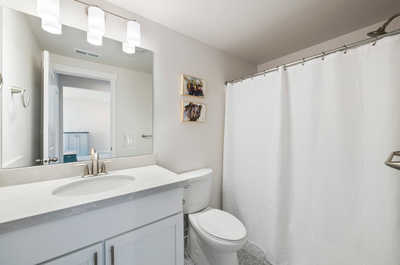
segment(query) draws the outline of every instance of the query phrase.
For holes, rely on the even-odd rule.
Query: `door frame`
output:
[[[59,64],[53,64],[52,68],[55,74],[60,74],[78,77],[94,79],[99,80],[106,81],[110,82],[111,102],[111,128],[110,128],[112,155],[113,157],[117,154],[116,141],[116,86],[117,74],[108,72],[104,72],[77,67],[67,65]],[[60,125],[60,138],[63,138],[63,129]],[[60,145],[63,145],[63,139],[60,143]],[[63,146],[62,146],[60,150],[63,150]]]

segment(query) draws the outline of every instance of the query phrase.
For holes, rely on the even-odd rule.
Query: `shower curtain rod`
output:
[[[372,43],[375,45],[377,41],[386,37],[392,36],[400,34],[400,29],[399,29],[374,37],[369,38],[348,44],[342,46],[331,50],[326,51],[307,57],[295,61],[262,71],[237,79],[228,81],[225,82],[225,85],[240,82],[244,80],[262,75],[273,72],[278,71],[280,67],[288,68],[296,65],[303,64],[309,61],[320,58],[324,59],[328,55],[339,52],[343,52],[345,53],[350,49],[356,48],[367,44]]]

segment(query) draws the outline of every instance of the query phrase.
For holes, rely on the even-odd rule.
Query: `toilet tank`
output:
[[[198,212],[208,207],[210,200],[211,195],[212,181],[212,170],[207,168],[201,169],[183,173],[180,176],[183,178],[187,179],[184,189],[184,201],[183,208],[184,214],[186,214]]]

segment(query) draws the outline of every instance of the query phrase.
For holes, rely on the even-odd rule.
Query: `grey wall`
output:
[[[222,158],[224,118],[224,81],[239,77],[256,71],[256,66],[247,63],[197,41],[177,33],[161,25],[135,15],[102,1],[88,1],[129,17],[136,17],[141,24],[143,37],[143,47],[154,51],[154,149],[159,164],[175,172],[181,172],[202,167],[210,167],[215,171],[213,185],[212,205],[218,208],[221,204]],[[180,102],[181,98],[179,94],[180,78],[181,73],[193,75],[205,79],[207,83],[205,103],[208,109],[206,122],[202,124],[180,124]],[[84,7],[70,0],[61,0],[62,23],[82,29],[87,29],[87,19]],[[107,20],[106,35],[118,40],[123,40],[125,26],[122,20],[109,16]],[[3,5],[16,8],[34,15],[36,7],[36,0],[15,0],[13,1],[2,1]]]

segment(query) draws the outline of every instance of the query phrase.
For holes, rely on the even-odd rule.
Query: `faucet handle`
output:
[[[85,177],[91,175],[92,173],[88,164],[84,163],[82,164],[78,164],[79,167],[83,167],[83,170],[82,177]]]
[[[103,160],[103,162],[101,162],[99,173],[103,174],[107,174],[107,171],[106,164]]]

